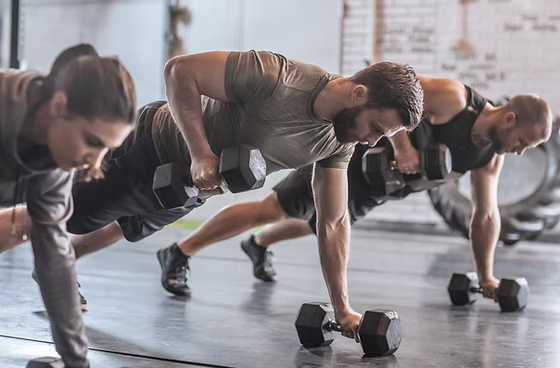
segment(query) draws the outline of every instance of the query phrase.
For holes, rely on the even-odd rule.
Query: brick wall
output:
[[[366,66],[370,62],[373,51],[374,28],[374,0],[345,0],[343,6],[342,36],[341,49],[341,73],[344,75],[350,75]]]
[[[397,61],[405,61],[414,66],[419,72],[445,77],[456,78],[476,88],[490,98],[496,98],[505,94],[536,92],[546,98],[556,110],[560,110],[560,97],[555,91],[556,87],[554,81],[560,79],[560,53],[554,50],[560,39],[560,2],[553,0],[460,0],[384,0],[386,4],[384,18],[385,32],[376,39],[383,45],[382,59]]]
[[[366,61],[389,60],[411,64],[420,73],[458,79],[472,86],[490,98],[497,98],[505,94],[535,92],[546,98],[556,111],[560,111],[560,96],[556,92],[556,81],[560,80],[560,52],[556,51],[560,40],[560,1],[551,0],[346,0],[346,16],[343,27],[342,51],[343,73],[348,75],[364,67]]]

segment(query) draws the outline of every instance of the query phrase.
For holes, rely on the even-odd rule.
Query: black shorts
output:
[[[68,232],[76,234],[86,234],[101,228],[117,220],[121,227],[125,238],[132,242],[139,241],[160,230],[165,226],[179,219],[204,203],[202,199],[193,207],[167,210],[162,208],[152,190],[153,176],[156,168],[161,164],[156,152],[151,133],[151,125],[154,114],[165,102],[154,102],[146,106],[141,110],[138,120],[138,127],[125,141],[122,146],[113,151],[107,163],[105,178],[97,181],[76,183],[73,187],[74,212],[67,224]]]
[[[277,193],[279,204],[289,217],[307,220],[312,231],[316,234],[316,224],[317,220],[312,185],[313,165],[307,165],[292,172],[272,189]],[[356,221],[362,218],[375,207],[384,202],[372,197],[370,189],[363,179],[361,171],[361,165],[355,163],[352,157],[348,170],[348,181],[349,193],[348,204],[350,219],[352,224]]]
[[[277,195],[279,203],[288,216],[295,218],[309,220],[315,213],[315,207],[313,195],[312,184],[313,165],[308,165],[293,171],[273,188]]]

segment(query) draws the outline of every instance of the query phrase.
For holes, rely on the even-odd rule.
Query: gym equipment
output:
[[[367,150],[362,157],[362,171],[366,180],[371,187],[376,196],[383,197],[400,190],[406,186],[404,179],[395,162],[389,157],[390,153],[386,147],[374,147]]]
[[[380,356],[393,354],[399,347],[402,339],[400,319],[396,311],[388,310],[367,310],[363,315],[358,329],[358,333],[361,345],[364,353],[369,356]],[[306,347],[310,347],[329,346],[334,340],[334,336],[333,331],[342,332],[341,326],[334,320],[334,311],[331,305],[327,303],[304,303],[300,309],[295,324],[299,339],[301,344]]]
[[[162,165],[157,167],[154,173],[153,185],[152,188],[157,199],[160,204],[164,209],[168,209],[181,207],[189,207],[193,205],[198,201],[199,191],[193,184],[190,175],[185,172],[189,169],[177,162]]]
[[[452,159],[450,150],[446,145],[438,143],[429,145],[426,149],[420,151],[420,169],[422,178],[430,181],[443,180],[452,172]]]
[[[529,293],[529,288],[526,278],[506,279],[505,278],[500,281],[499,287],[495,290],[495,300],[499,305],[502,312],[510,312],[521,311],[526,307]],[[452,276],[448,286],[448,292],[453,305],[461,306],[474,303],[476,300],[476,294],[482,293],[482,289],[479,285],[479,280],[476,272],[470,272],[465,274],[454,273]]]
[[[421,190],[418,185],[425,185],[426,181],[431,182],[445,180],[451,171],[451,154],[449,149],[445,145],[436,143],[430,145],[425,149],[420,151],[420,173],[409,175],[404,175],[398,169],[397,163],[390,157],[392,154],[387,147],[374,147],[367,150],[362,157],[362,168],[366,181],[372,186],[372,190],[381,197],[383,197],[403,189],[408,184],[414,183],[415,190]]]
[[[264,184],[266,176],[266,162],[260,151],[243,145],[224,149],[221,153],[220,160],[219,173],[228,187],[216,190],[203,191],[206,195],[223,193],[228,189],[233,193],[237,193],[261,188]],[[162,207],[168,209],[183,207],[188,207],[196,203],[199,197],[203,197],[203,193],[193,185],[188,168],[178,162],[174,162],[157,167],[154,174],[153,185],[153,191]]]
[[[64,362],[60,358],[46,357],[41,357],[39,358],[35,358],[28,362],[29,363],[25,366],[28,368],[64,368],[65,366]]]

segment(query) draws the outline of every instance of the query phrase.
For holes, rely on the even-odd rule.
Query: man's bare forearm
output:
[[[413,147],[411,142],[408,136],[408,134],[405,130],[401,130],[390,137],[387,137],[391,143],[395,151],[403,151],[407,150],[412,147]]]
[[[477,267],[480,279],[487,280],[493,276],[493,269],[494,255],[497,243],[499,239],[500,227],[500,217],[499,210],[495,209],[487,214],[479,214],[475,212],[472,220],[470,234],[472,245],[473,253]]]
[[[319,219],[317,229],[318,242],[320,259],[323,273],[333,306],[336,314],[348,311],[350,308],[348,297],[347,276],[347,267],[349,254],[350,232],[350,223],[348,213],[338,224],[329,224]]]

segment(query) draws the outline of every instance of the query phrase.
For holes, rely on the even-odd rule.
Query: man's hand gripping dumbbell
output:
[[[266,176],[266,163],[260,151],[242,145],[225,149],[221,152],[219,168],[219,173],[226,185],[215,190],[201,191],[194,185],[188,167],[179,162],[174,162],[159,166],[154,173],[153,191],[163,208],[168,209],[180,207],[188,207],[195,204],[198,198],[207,196],[203,193],[210,194],[222,193],[228,190],[235,193],[261,188],[264,184]]]
[[[362,168],[365,179],[381,197],[389,195],[402,189],[409,183],[414,183],[415,186],[422,185],[426,186],[427,182],[442,181],[451,173],[451,155],[449,150],[444,144],[432,144],[420,151],[419,158],[419,166],[420,172],[415,174],[404,174],[399,170],[397,162],[392,159],[390,150],[386,147],[374,147],[369,149],[364,155],[362,159]]]

